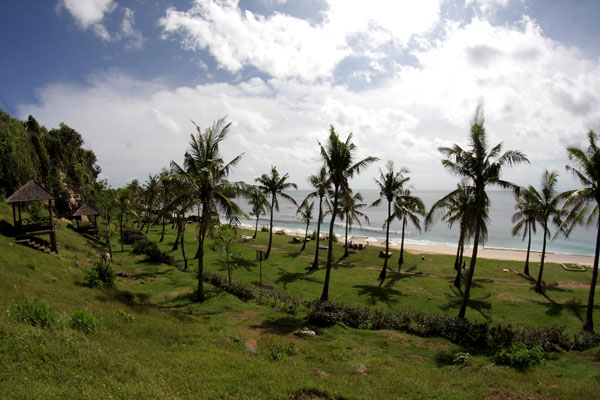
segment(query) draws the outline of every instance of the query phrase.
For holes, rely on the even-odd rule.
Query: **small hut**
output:
[[[78,232],[79,231],[83,233],[96,234],[98,233],[97,222],[97,217],[99,214],[98,210],[84,202],[73,214],[73,218],[77,219],[76,220]],[[94,216],[93,221],[88,224],[83,225],[79,226],[83,216],[89,217],[90,216]]]
[[[17,242],[29,245],[44,250],[44,248],[40,248],[40,239],[37,237],[48,234],[50,239],[50,251],[57,253],[58,251],[57,247],[56,234],[53,218],[53,202],[57,199],[39,184],[32,179],[7,198],[4,202],[12,204],[13,218],[13,224],[17,234]],[[31,218],[23,219],[21,213],[21,204],[35,201],[48,201],[49,218]]]

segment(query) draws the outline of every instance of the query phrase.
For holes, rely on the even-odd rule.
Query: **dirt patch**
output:
[[[422,361],[426,358],[420,355],[414,354],[412,355],[408,355],[407,357],[412,360],[418,361]]]
[[[519,393],[511,390],[507,388],[490,388],[486,391],[484,399],[489,400],[548,400],[553,398],[548,395],[536,393]]]
[[[169,293],[168,296],[172,297],[176,297],[186,293],[191,294],[191,292],[189,292],[189,288],[179,288]]]
[[[335,397],[331,396],[325,392],[320,391],[315,389],[304,389],[294,393],[290,395],[289,399],[292,400],[346,400],[342,397]]]

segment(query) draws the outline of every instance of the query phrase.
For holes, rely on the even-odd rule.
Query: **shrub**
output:
[[[133,248],[133,254],[145,254],[148,261],[155,262],[163,263],[169,265],[176,265],[175,260],[173,256],[167,253],[161,252],[157,244],[151,241],[143,235],[142,237],[135,242]]]
[[[262,226],[260,230],[262,231],[260,232],[269,232],[269,227],[267,226]]]
[[[574,351],[589,349],[595,347],[600,346],[600,336],[598,333],[582,331],[574,334],[573,339],[569,343],[569,349]]]
[[[101,261],[97,264],[91,269],[85,271],[84,278],[87,284],[91,287],[114,287],[114,282],[115,276],[113,271],[110,265],[104,265]]]
[[[33,326],[37,326],[41,328],[55,328],[61,326],[60,313],[55,308],[44,302],[36,299],[26,298],[18,304],[10,307],[9,306],[8,313],[16,319],[29,324]]]
[[[229,285],[227,278],[223,277],[220,275],[214,273],[203,271],[203,279],[204,281],[222,289],[229,293],[234,295],[243,300],[249,300],[255,297],[254,290],[250,287],[238,282],[234,281]]]
[[[70,326],[75,329],[81,330],[85,333],[91,333],[100,327],[100,319],[94,316],[91,312],[86,309],[82,308],[78,308],[73,311],[70,316]]]
[[[496,353],[495,357],[496,363],[506,365],[522,370],[524,370],[528,368],[543,363],[543,356],[544,352],[541,346],[536,346],[530,349],[529,349],[522,345],[510,345],[512,346],[502,348]]]
[[[130,245],[136,243],[136,242],[146,238],[142,231],[132,228],[124,228],[123,231],[123,235],[122,240],[124,244],[126,244]]]
[[[286,345],[282,344],[272,343],[270,349],[270,353],[272,360],[279,361],[283,359],[287,356],[293,356],[297,354],[299,350],[298,346],[294,343],[290,343]]]
[[[132,322],[135,320],[135,316],[129,313],[128,313],[122,309],[119,309],[117,312],[117,316],[121,318],[126,322]]]
[[[458,365],[463,365],[467,366],[471,364],[471,355],[467,352],[459,352],[454,355],[453,361],[452,359],[453,364]]]
[[[551,351],[555,350],[557,346],[568,348],[569,344],[569,338],[564,332],[564,327],[556,326],[551,327],[529,328],[523,327],[519,330],[517,341],[528,348],[532,348],[539,345],[544,351]]]

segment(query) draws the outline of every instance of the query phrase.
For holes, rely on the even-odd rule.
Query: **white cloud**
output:
[[[438,146],[467,142],[468,124],[477,103],[483,100],[490,143],[505,142],[505,149],[520,149],[528,155],[534,166],[507,170],[507,178],[522,184],[536,183],[542,168],[564,171],[566,145],[583,145],[584,133],[600,124],[600,59],[586,59],[576,48],[569,48],[545,37],[537,24],[527,17],[514,26],[494,26],[484,19],[476,18],[468,24],[446,22],[441,36],[427,46],[411,51],[420,67],[398,66],[396,76],[383,85],[356,92],[326,80],[309,81],[287,76],[264,79],[256,77],[237,83],[218,83],[170,88],[158,82],[144,82],[113,71],[91,77],[85,85],[55,83],[39,90],[39,104],[19,107],[21,117],[31,114],[49,127],[64,121],[79,131],[97,154],[103,170],[117,187],[133,177],[142,178],[175,160],[179,162],[188,145],[188,133],[193,132],[192,119],[203,128],[225,114],[234,123],[232,136],[222,145],[226,160],[245,152],[234,178],[249,182],[272,165],[291,175],[292,181],[306,187],[306,177],[316,171],[319,161],[317,140],[325,140],[331,123],[344,138],[351,130],[361,156],[373,155],[381,158],[381,163],[367,170],[355,183],[356,188],[371,187],[379,165],[390,159],[411,169],[412,182],[417,190],[451,188],[456,180],[441,168]],[[566,188],[576,184],[566,173],[561,173],[560,184]]]
[[[357,0],[328,0],[329,9],[325,12],[323,22],[316,24],[288,15],[277,13],[267,17],[240,10],[238,0],[196,0],[193,7],[187,11],[179,11],[171,7],[160,21],[165,37],[177,34],[183,47],[190,50],[208,50],[222,68],[235,72],[246,66],[253,66],[277,78],[295,77],[308,81],[320,78],[330,78],[335,68],[341,60],[351,55],[373,55],[378,47],[390,42],[398,46],[406,46],[411,38],[428,32],[439,22],[440,0],[425,0],[415,3],[375,0],[368,2]],[[350,46],[349,41],[360,39],[360,46]]]
[[[113,12],[117,6],[117,3],[113,0],[60,0],[59,7],[63,7],[68,10],[80,27],[84,30],[91,28],[96,34],[104,40],[107,41],[111,40],[111,36],[108,32],[105,26],[101,23],[105,15]]]
[[[121,7],[123,11],[123,16],[119,28],[115,33],[111,34],[107,28],[105,23],[106,17],[114,12],[120,6],[113,0],[60,0],[57,6],[59,10],[63,8],[67,10],[75,20],[78,26],[83,30],[91,29],[99,38],[105,41],[119,41],[124,40],[126,43],[126,49],[130,50],[134,49],[137,50],[141,49],[143,43],[143,39],[140,31],[135,29],[135,17],[132,9],[125,7]]]
[[[475,7],[481,14],[486,15],[490,15],[496,12],[497,8],[504,8],[508,6],[510,0],[465,0],[465,6],[467,7],[471,6]]]

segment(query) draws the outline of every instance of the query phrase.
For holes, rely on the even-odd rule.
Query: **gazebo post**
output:
[[[21,208],[21,203],[19,202],[17,203],[18,209],[19,225],[22,225]]]
[[[13,221],[13,225],[16,229],[16,210],[15,203],[12,203],[12,207]]]
[[[57,247],[56,235],[55,228],[53,222],[52,201],[53,200],[49,200],[48,202],[49,206],[49,211],[50,231],[50,235],[51,247],[52,251],[57,252],[58,252]]]

